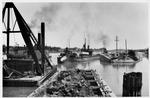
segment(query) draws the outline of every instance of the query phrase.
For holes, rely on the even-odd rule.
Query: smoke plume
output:
[[[103,48],[101,47],[106,48],[107,48],[110,42],[110,37],[102,31],[100,31],[100,32],[92,36],[92,38],[96,38],[94,40],[95,44],[99,45],[99,48]]]
[[[98,12],[100,7],[95,4],[92,5],[92,6],[87,3],[49,3],[51,4],[47,4],[43,7],[41,7],[41,10],[37,11],[32,19],[31,24],[30,22],[30,27],[36,29],[40,30],[40,24],[41,22],[45,22],[46,26],[46,39],[50,39],[50,36],[52,40],[60,39],[60,41],[56,41],[62,43],[65,41],[72,40],[75,35],[79,41],[76,42],[84,43],[80,41],[84,41],[84,37],[85,37],[86,37],[89,44],[102,43],[105,48],[108,44],[109,37],[106,34],[102,33],[100,29],[99,29],[101,25],[98,23],[101,21],[98,21],[100,17],[98,16],[100,16]],[[86,35],[84,36],[84,33],[86,33]],[[51,37],[53,34],[53,38]],[[55,36],[54,34],[55,32]]]
[[[36,12],[31,22],[30,27],[33,28],[39,28],[40,27],[40,23],[43,21],[44,23],[45,21],[47,25],[50,25],[53,21],[54,19],[55,21],[55,16],[57,16],[57,13],[61,7],[61,5],[59,4],[52,3],[50,4],[49,4],[41,8],[41,10]]]

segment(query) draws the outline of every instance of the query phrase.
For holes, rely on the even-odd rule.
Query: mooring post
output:
[[[142,73],[140,72],[133,72],[131,73],[125,73],[123,76],[123,96],[122,94],[123,97],[128,96],[141,96],[142,81]]]
[[[136,94],[137,96],[141,96],[141,92],[142,84],[142,73],[138,72],[137,74],[136,81],[136,87],[137,93]]]

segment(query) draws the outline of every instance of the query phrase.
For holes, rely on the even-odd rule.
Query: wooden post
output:
[[[142,73],[140,72],[133,72],[131,73],[125,73],[123,77],[123,96],[122,94],[123,97],[128,96],[141,96],[142,81]]]

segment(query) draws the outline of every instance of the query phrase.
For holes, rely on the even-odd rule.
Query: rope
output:
[[[17,21],[16,19],[12,30],[13,32]]]
[[[3,22],[4,24],[5,29],[7,30],[7,28],[5,22]]]

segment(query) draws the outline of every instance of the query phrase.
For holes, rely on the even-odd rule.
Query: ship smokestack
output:
[[[44,69],[45,59],[44,55],[45,51],[45,23],[43,21],[41,24],[41,37],[42,43],[41,41],[42,45],[42,63],[43,73],[44,75]]]
[[[86,37],[85,40],[84,44],[83,49],[86,50]]]
[[[90,47],[89,44],[87,48],[89,51]]]

